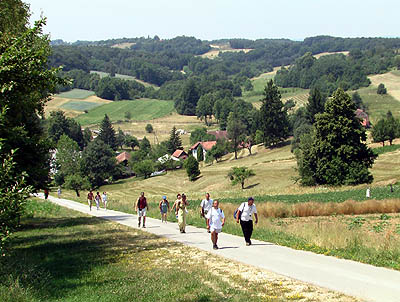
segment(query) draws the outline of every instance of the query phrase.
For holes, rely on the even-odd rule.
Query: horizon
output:
[[[71,43],[78,41],[95,41],[139,37],[152,37],[156,35],[163,39],[169,39],[179,36],[195,37],[205,41],[228,39],[287,39],[295,41],[303,41],[306,37],[325,36],[348,38],[399,38],[400,19],[397,15],[400,3],[393,0],[383,0],[379,2],[366,0],[361,3],[342,0],[320,2],[316,0],[291,1],[285,0],[278,3],[274,1],[250,0],[245,3],[226,0],[204,0],[200,5],[195,0],[172,0],[168,2],[160,0],[149,0],[145,2],[134,3],[117,0],[110,2],[106,0],[90,1],[85,2],[74,0],[67,2],[40,0],[26,0],[32,14],[31,21],[39,19],[41,15],[47,18],[45,33],[49,33],[51,40],[61,40]]]

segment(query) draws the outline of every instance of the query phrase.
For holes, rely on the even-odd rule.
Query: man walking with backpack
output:
[[[253,215],[254,213],[255,220],[255,224],[259,223],[258,222],[258,218],[256,206],[255,206],[253,197],[249,197],[247,202],[242,203],[239,207],[238,210],[236,218],[236,222],[240,223],[245,240],[247,246],[251,246],[251,238],[253,230]]]

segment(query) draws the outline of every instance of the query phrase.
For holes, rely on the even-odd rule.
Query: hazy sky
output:
[[[51,39],[62,39],[70,42],[78,40],[101,40],[113,38],[151,36],[157,35],[161,38],[170,38],[183,35],[209,40],[224,38],[286,38],[300,40],[306,37],[318,35],[327,35],[345,37],[400,37],[400,0],[394,0],[272,0],[168,0],[58,0],[23,0],[29,3],[34,20],[39,19],[41,12],[48,19],[46,29],[51,35]]]

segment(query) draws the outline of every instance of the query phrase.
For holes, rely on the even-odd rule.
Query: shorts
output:
[[[210,227],[210,232],[220,233],[222,230],[222,228],[217,228],[219,229],[212,227]]]
[[[141,209],[143,210],[138,210],[138,216],[141,217],[146,217],[146,209]]]

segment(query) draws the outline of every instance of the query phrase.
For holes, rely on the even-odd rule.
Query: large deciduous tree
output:
[[[184,164],[184,168],[185,168],[190,181],[195,181],[200,174],[199,165],[198,161],[191,155],[185,160]]]
[[[0,137],[3,141],[2,154],[10,154],[11,150],[17,150],[13,156],[16,174],[27,171],[26,182],[37,187],[44,187],[49,179],[49,153],[50,143],[46,137],[39,119],[43,114],[44,106],[57,85],[64,82],[58,78],[56,69],[48,69],[47,60],[50,53],[49,38],[42,33],[42,28],[45,24],[44,20],[37,21],[31,29],[28,24],[29,14],[28,6],[19,0],[5,0],[0,2],[0,109],[5,112],[4,117],[4,127],[0,127]]]
[[[265,88],[263,93],[264,97],[261,101],[262,103],[260,110],[259,117],[259,127],[263,134],[263,142],[266,147],[274,146],[288,137],[289,133],[289,125],[287,112],[282,101],[281,100],[281,96],[277,86],[276,86],[271,79],[267,84]]]
[[[309,185],[321,184],[336,185],[351,185],[372,182],[373,178],[369,171],[372,166],[376,156],[373,152],[366,144],[366,134],[364,129],[355,115],[356,106],[349,96],[342,89],[338,89],[326,103],[324,113],[316,115],[315,130],[315,135],[306,135],[301,141],[299,149],[297,153],[298,165],[302,184]]]
[[[188,80],[182,90],[180,98],[176,101],[175,106],[176,109],[179,114],[184,115],[196,115],[196,109],[197,103],[200,97],[198,88],[194,80]]]
[[[239,148],[239,145],[244,142],[245,136],[246,126],[243,124],[239,117],[237,113],[233,112],[231,112],[228,117],[227,127],[227,131],[229,139],[231,139],[231,140],[235,155],[235,159],[237,159],[237,152]]]

